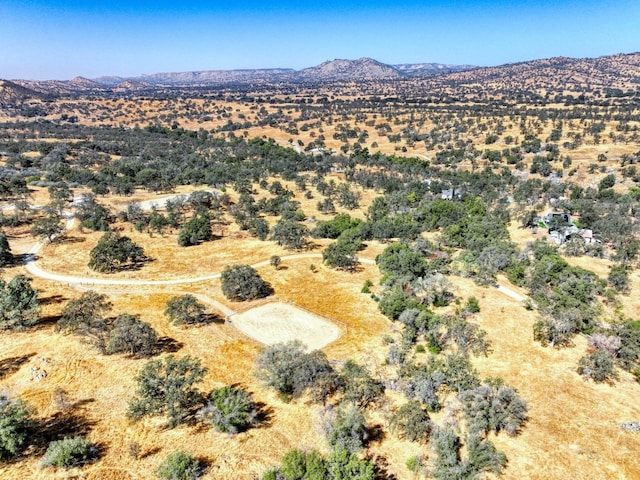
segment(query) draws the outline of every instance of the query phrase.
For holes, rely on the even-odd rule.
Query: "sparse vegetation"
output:
[[[79,466],[93,459],[95,452],[88,440],[80,436],[68,437],[58,441],[54,441],[50,443],[46,451],[42,460],[42,465],[66,468],[75,466]]]
[[[504,473],[507,476],[574,477],[586,442],[593,476],[634,476],[639,470],[635,456],[622,454],[638,450],[638,438],[620,434],[614,416],[638,412],[634,401],[640,376],[640,329],[637,320],[638,211],[640,209],[637,94],[631,88],[636,58],[616,57],[577,62],[562,58],[455,74],[390,81],[248,84],[55,96],[0,107],[0,378],[43,417],[30,424],[32,410],[18,400],[7,403],[2,467],[12,479],[29,476],[48,441],[99,433],[105,467],[122,465],[131,475],[150,475],[176,442],[190,454],[170,455],[164,462],[170,478],[193,478],[211,460],[214,475],[229,477],[261,474],[266,465],[282,463],[263,478],[485,478]],[[243,337],[238,316],[276,289],[280,299],[334,322],[342,335],[322,351],[308,351],[302,343],[275,344],[259,352],[254,341]],[[11,279],[23,271],[23,260],[42,269],[90,280],[81,282]],[[154,429],[155,419],[128,424],[123,409],[130,398],[128,419],[138,421],[151,416],[173,428],[182,423],[203,423],[174,430]],[[79,225],[58,237],[66,210],[75,209]],[[60,238],[33,256],[29,232],[42,239]],[[255,399],[270,399],[276,414],[258,425],[262,404]],[[194,329],[173,326],[204,324],[220,312],[229,320]],[[165,355],[146,364],[139,357],[179,351],[181,360]],[[554,391],[553,408],[528,408],[547,404],[550,388]],[[93,286],[86,265],[102,274]],[[261,426],[237,437],[212,431],[239,433],[254,426]],[[301,444],[315,450],[282,452]],[[531,470],[540,457],[546,468]],[[498,375],[510,383],[482,378]]]
[[[189,454],[181,451],[175,451],[167,456],[165,460],[160,464],[155,473],[157,477],[163,480],[195,480],[201,476],[203,469],[199,461]]]

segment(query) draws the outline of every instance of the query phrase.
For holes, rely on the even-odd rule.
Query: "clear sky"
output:
[[[478,0],[324,0],[306,2],[302,0],[181,1],[63,0],[0,0],[0,79],[69,79],[78,75],[93,78],[104,75],[135,76],[147,73],[225,69],[282,67],[300,69],[338,58],[371,57],[388,64],[430,62],[487,66],[554,56],[589,57],[640,51],[640,0],[512,0],[500,1]]]

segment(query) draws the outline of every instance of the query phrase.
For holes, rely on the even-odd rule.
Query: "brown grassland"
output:
[[[177,449],[188,451],[208,465],[204,479],[256,479],[293,447],[329,452],[318,421],[321,408],[306,397],[287,403],[254,377],[253,369],[262,346],[225,321],[220,304],[233,311],[245,311],[263,302],[231,302],[223,296],[220,279],[164,286],[115,286],[73,285],[34,278],[42,306],[41,320],[36,327],[19,332],[0,332],[0,394],[6,391],[31,403],[50,438],[83,433],[100,446],[101,457],[94,463],[64,471],[40,468],[39,463],[47,444],[38,443],[17,459],[0,464],[0,479],[149,479],[165,456]],[[457,300],[478,297],[481,309],[474,319],[486,331],[492,347],[488,357],[472,357],[481,378],[500,377],[529,404],[529,419],[519,436],[489,435],[509,460],[502,477],[509,480],[612,479],[640,479],[640,434],[620,430],[619,423],[640,420],[640,384],[629,374],[620,370],[620,380],[613,384],[588,381],[576,373],[577,362],[587,351],[587,339],[577,335],[569,348],[550,348],[533,341],[532,328],[539,315],[492,286],[480,286],[469,279],[450,276]],[[135,128],[154,124],[226,136],[263,137],[302,150],[323,135],[325,149],[354,154],[356,138],[337,139],[345,128],[367,133],[357,147],[435,162],[446,141],[408,141],[406,130],[461,129],[458,141],[472,143],[479,150],[503,150],[523,141],[523,126],[507,112],[475,119],[487,129],[476,126],[464,131],[464,118],[446,118],[443,124],[392,104],[378,110],[367,107],[303,111],[300,100],[316,105],[324,99],[351,101],[360,94],[355,85],[346,85],[338,92],[325,87],[288,94],[259,92],[165,99],[131,95],[120,98],[73,97],[49,102],[46,120],[63,122],[62,115],[75,116],[81,125]],[[152,235],[134,230],[130,223],[117,221],[114,227],[143,247],[151,261],[138,270],[101,275],[88,267],[90,252],[103,234],[75,227],[59,240],[40,250],[38,264],[46,271],[81,277],[139,280],[182,279],[211,275],[233,264],[254,264],[281,255],[283,267],[261,266],[256,270],[273,287],[276,298],[336,322],[343,334],[322,350],[337,363],[352,359],[368,367],[377,379],[388,375],[386,337],[400,329],[379,312],[377,303],[360,289],[368,279],[377,291],[381,276],[377,266],[364,263],[354,272],[338,271],[322,264],[322,258],[284,258],[293,253],[269,241],[259,241],[224,216],[213,224],[214,240],[187,248],[177,246],[177,230]],[[189,355],[199,358],[209,371],[199,389],[205,391],[235,383],[247,388],[268,412],[268,421],[243,433],[231,436],[196,424],[163,429],[163,419],[153,418],[131,424],[124,414],[136,388],[134,377],[149,359],[133,359],[120,355],[103,356],[78,337],[55,332],[54,326],[65,304],[89,288],[104,292],[113,304],[111,315],[131,313],[150,323],[177,357]],[[607,121],[597,140],[585,133],[593,122],[586,119],[567,120],[559,142],[573,142],[578,134],[584,140],[561,151],[572,159],[562,174],[583,187],[596,187],[605,174],[616,173],[616,190],[627,192],[634,180],[621,176],[621,158],[639,152],[638,122],[628,122],[629,132],[619,133],[617,121]],[[406,467],[406,460],[418,454],[430,454],[429,447],[398,439],[388,428],[390,413],[405,400],[397,391],[387,394],[387,403],[368,420],[385,428],[385,435],[367,446],[366,456],[387,461],[387,471],[399,479],[419,478]],[[200,327],[172,327],[163,312],[170,296],[185,293],[197,294],[217,320]],[[630,273],[631,293],[618,296],[618,307],[607,305],[605,319],[613,321],[620,312],[628,318],[640,319],[640,270]],[[130,202],[166,197],[138,189],[131,196],[103,195],[98,201],[118,212]],[[509,231],[512,241],[521,247],[544,235],[519,227],[517,205],[513,204]],[[307,200],[292,182],[276,179],[295,193],[302,210],[317,221],[334,217],[316,210],[320,195]],[[26,253],[34,242],[27,227],[5,228],[14,254]],[[567,257],[567,261],[606,278],[612,261],[589,257]],[[362,220],[379,192],[354,185],[350,186],[361,195],[359,208],[347,213]],[[544,139],[552,134],[554,121],[528,123],[525,127]],[[480,156],[475,162],[467,158],[450,168],[476,171],[492,164]],[[369,240],[359,256],[372,260],[389,245]],[[47,188],[31,188],[30,204],[43,205],[48,202]],[[451,401],[434,418],[462,415]],[[20,264],[2,270],[4,280],[26,271]],[[309,253],[319,254],[331,241],[314,239]],[[486,136],[500,124],[504,127],[496,143],[485,143]],[[527,292],[500,276],[498,281],[524,296]],[[525,177],[534,157],[528,154],[519,167]],[[180,185],[172,194],[188,194],[201,188]],[[132,444],[140,444],[142,454],[135,460],[129,453]],[[326,177],[340,184],[346,177],[335,171]],[[230,121],[239,124],[249,121],[251,125],[225,130]],[[272,196],[255,185],[256,199]],[[0,121],[17,119],[0,113]],[[240,196],[229,189],[232,202]],[[259,123],[271,114],[276,120]],[[278,217],[265,217],[272,226]],[[260,101],[247,101],[254,94]]]
[[[105,448],[99,462],[67,473],[40,469],[38,455],[1,466],[2,478],[57,478],[78,474],[78,478],[150,478],[161,459],[175,449],[186,449],[211,464],[205,478],[254,478],[292,447],[326,449],[314,411],[320,409],[303,399],[286,404],[257,381],[251,373],[260,345],[240,333],[231,325],[217,322],[198,328],[170,327],[163,311],[169,296],[187,291],[221,302],[233,309],[248,309],[251,305],[234,304],[223,297],[218,280],[168,287],[114,287],[105,289],[114,305],[113,313],[135,313],[179,347],[178,355],[198,356],[209,371],[202,387],[204,391],[227,384],[243,384],[269,407],[269,424],[235,436],[189,425],[165,431],[157,418],[130,425],[125,416],[127,403],[135,391],[134,375],[147,360],[100,355],[76,337],[53,332],[53,324],[65,302],[80,293],[67,285],[35,279],[43,305],[43,321],[37,329],[0,335],[2,359],[19,359],[20,367],[2,378],[3,388],[24,398],[37,409],[38,417],[64,432],[85,431]],[[530,419],[520,436],[512,439],[503,435],[491,438],[510,460],[503,478],[561,479],[636,478],[640,473],[637,454],[640,436],[619,430],[618,423],[638,418],[640,386],[627,373],[614,385],[588,383],[575,373],[575,365],[586,349],[586,341],[578,336],[573,347],[564,349],[545,348],[532,341],[531,333],[536,314],[491,287],[481,287],[468,280],[453,277],[457,298],[479,297],[482,310],[476,321],[487,331],[493,350],[487,358],[474,358],[474,364],[483,377],[500,377],[518,390],[530,406]],[[280,270],[264,266],[258,271],[273,287],[278,298],[340,322],[344,334],[324,350],[334,360],[355,359],[384,376],[385,335],[393,328],[368,295],[358,292],[366,279],[379,280],[377,266],[364,265],[355,273],[339,272],[321,265],[320,259],[285,260]],[[126,230],[155,260],[141,270],[113,276],[136,279],[181,278],[215,272],[232,262],[255,262],[288,253],[274,244],[245,238],[242,232],[229,232],[224,238],[186,249],[175,246],[175,233],[157,237]],[[98,234],[74,230],[62,241],[44,248],[41,264],[46,270],[77,275],[97,276],[86,267],[88,252],[97,240]],[[369,447],[370,455],[386,457],[389,469],[400,478],[412,477],[404,465],[407,458],[426,449],[389,435]],[[361,256],[373,259],[385,246],[371,241]],[[17,254],[33,241],[15,231],[14,248]],[[130,443],[142,445],[142,458],[134,460],[127,454]],[[622,300],[629,314],[638,313],[632,297]],[[20,272],[21,266],[5,270],[5,278]],[[39,368],[48,374],[39,381],[33,377]],[[385,415],[377,415],[371,420],[386,425]],[[599,271],[591,258],[586,266]],[[400,398],[391,394],[391,405]],[[633,276],[634,290],[639,280]]]

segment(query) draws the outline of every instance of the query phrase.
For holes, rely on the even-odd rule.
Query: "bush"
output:
[[[262,279],[253,267],[246,265],[236,265],[225,268],[221,275],[222,289],[225,296],[230,299],[236,301],[244,301],[251,300],[267,296],[271,294],[272,290],[269,284]]]
[[[193,388],[194,384],[201,382],[207,370],[202,367],[199,360],[190,356],[186,356],[179,360],[170,355],[162,360],[152,360],[145,365],[135,378],[138,384],[136,395],[138,395],[130,401],[127,415],[131,420],[136,421],[147,415],[166,414],[168,418],[168,427],[174,427],[183,422],[193,407],[200,403],[202,398],[201,394]]]
[[[78,436],[72,438],[67,437],[62,440],[50,442],[42,461],[42,466],[53,466],[67,468],[85,463],[90,460],[95,452],[88,441],[82,437]]]
[[[338,480],[374,480],[374,467],[371,462],[359,459],[357,455],[344,450],[335,450],[328,458],[324,458],[320,453],[314,450],[307,452],[295,449],[288,452],[283,456],[280,467],[271,469],[264,473],[260,480],[323,480],[327,479]]]
[[[198,411],[197,415],[200,419],[210,423],[219,431],[229,433],[237,433],[245,430],[255,423],[258,413],[258,408],[251,398],[251,394],[241,388],[229,386],[225,386],[212,392],[209,397],[207,405]]]
[[[26,447],[29,430],[33,427],[34,423],[31,417],[31,413],[25,403],[20,400],[12,400],[5,396],[0,396],[0,460],[4,460],[18,454]]]
[[[476,313],[480,312],[480,307],[479,302],[477,298],[472,296],[468,298],[466,303],[465,308],[469,313]]]
[[[578,373],[599,383],[604,382],[611,382],[618,379],[618,376],[615,367],[614,360],[611,354],[605,350],[597,350],[581,358],[579,362]]]
[[[289,342],[276,344],[267,348],[260,353],[257,359],[256,376],[278,391],[281,396],[286,399],[301,395],[306,389],[313,386],[316,381],[334,372],[325,354],[320,351],[314,351],[310,353],[306,353],[304,345],[299,341],[291,341]]]
[[[38,291],[31,287],[31,279],[23,275],[18,275],[7,283],[2,279],[0,279],[0,330],[20,330],[33,325],[37,322],[39,314]]]
[[[13,255],[7,238],[4,233],[0,233],[0,267],[6,266],[13,261]]]
[[[125,314],[121,314],[116,318],[108,335],[108,339],[106,347],[106,353],[110,354],[119,353],[127,353],[132,356],[144,356],[152,354],[156,347],[158,336],[156,332],[149,323],[143,322],[133,315]]]
[[[513,388],[503,385],[501,381],[496,381],[483,384],[471,390],[460,392],[459,397],[468,420],[470,432],[484,435],[491,431],[499,432],[504,431],[511,436],[515,436],[526,421],[528,406],[521,398]]]
[[[344,365],[340,373],[340,377],[344,392],[344,400],[355,403],[360,407],[365,407],[378,398],[383,394],[384,388],[382,384],[374,379],[366,369],[349,359]]]
[[[186,295],[175,296],[169,299],[164,313],[174,325],[193,324],[201,322],[204,318],[205,306],[196,299],[196,297],[190,294],[184,294]]]
[[[506,457],[502,452],[497,451],[493,443],[476,435],[472,435],[467,439],[466,446],[467,453],[466,457],[462,457],[462,441],[455,431],[450,428],[437,428],[431,438],[431,444],[435,454],[432,475],[436,480],[476,480],[482,472],[492,472],[498,474],[502,471],[507,462]]]
[[[202,467],[199,461],[189,454],[181,451],[175,451],[167,456],[165,460],[160,464],[154,474],[159,478],[165,480],[193,480],[199,478],[202,473]]]
[[[433,425],[428,414],[422,407],[420,401],[414,400],[405,404],[397,410],[391,418],[390,422],[393,430],[397,433],[400,438],[404,438],[411,441],[423,442],[428,441]]]

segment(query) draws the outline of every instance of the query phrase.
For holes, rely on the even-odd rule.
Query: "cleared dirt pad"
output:
[[[321,349],[337,339],[341,332],[339,328],[330,322],[311,314],[292,305],[278,302],[260,306],[232,317],[233,324],[242,332],[248,336],[264,344],[269,345],[292,340],[299,340],[307,346],[309,350]]]

